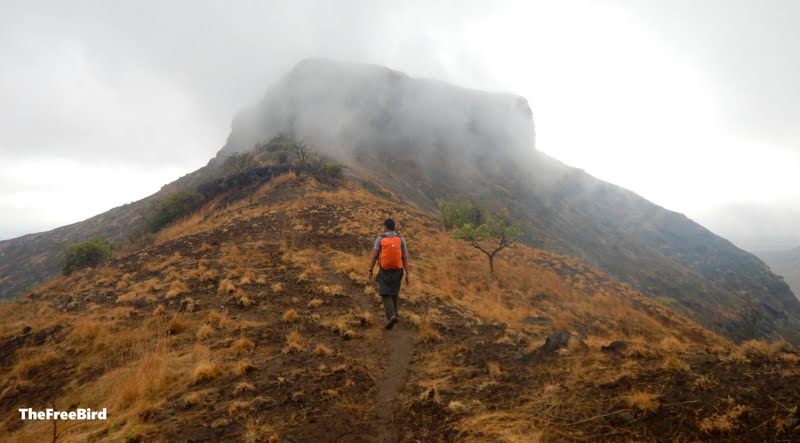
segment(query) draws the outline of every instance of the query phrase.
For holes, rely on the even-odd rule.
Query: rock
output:
[[[607,417],[606,420],[609,423],[613,425],[618,426],[624,425],[632,422],[636,419],[635,415],[630,412],[626,411],[619,414],[614,414]]]
[[[602,352],[613,353],[619,353],[630,347],[630,342],[625,341],[621,340],[617,340],[610,343],[609,345],[600,347]]]
[[[24,327],[23,328],[22,333],[26,335],[31,332],[32,328],[31,326],[26,326]]]
[[[544,345],[539,350],[545,353],[553,353],[560,349],[567,347],[573,335],[567,330],[562,329],[556,331],[549,336],[547,338]]]

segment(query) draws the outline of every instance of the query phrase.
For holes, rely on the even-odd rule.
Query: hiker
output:
[[[405,239],[395,232],[395,221],[390,218],[384,221],[383,225],[388,231],[377,237],[374,244],[371,262],[369,269],[369,278],[372,279],[374,266],[380,258],[380,268],[376,280],[378,284],[378,291],[382,299],[387,320],[386,329],[392,329],[398,320],[398,298],[402,280],[405,271],[406,285],[410,284],[409,276],[410,270],[408,253]]]

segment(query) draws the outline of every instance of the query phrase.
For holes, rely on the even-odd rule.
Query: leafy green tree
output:
[[[442,214],[444,224],[447,229],[454,229],[450,238],[464,240],[487,256],[490,272],[494,275],[494,260],[498,253],[512,245],[522,235],[523,223],[511,215],[507,209],[502,209],[489,215],[484,208],[472,200],[468,201],[456,199],[438,200],[437,204]]]
[[[483,224],[486,217],[484,208],[471,199],[467,200],[456,198],[442,199],[436,200],[436,204],[442,216],[445,228],[449,230],[460,227],[467,223],[471,223],[476,226]]]
[[[95,267],[103,263],[111,257],[113,250],[110,242],[94,237],[80,242],[66,245],[64,249],[64,257],[61,266],[62,273],[68,275],[75,271],[89,267]]]

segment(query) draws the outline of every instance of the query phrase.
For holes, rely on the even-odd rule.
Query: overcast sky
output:
[[[157,191],[162,185],[205,164],[224,143],[235,111],[258,100],[267,87],[303,57],[324,57],[381,64],[417,76],[431,77],[473,88],[517,93],[529,99],[536,123],[538,148],[572,165],[627,188],[667,208],[684,213],[744,247],[755,248],[800,244],[800,154],[800,1],[649,1],[635,0],[520,2],[289,1],[188,1],[72,2],[0,1],[0,239],[75,222]]]

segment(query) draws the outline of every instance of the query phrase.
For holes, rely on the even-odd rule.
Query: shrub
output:
[[[288,163],[288,153],[285,151],[280,151],[277,156],[277,160],[278,164],[283,165]]]
[[[207,199],[216,195],[221,192],[222,188],[223,178],[221,177],[214,177],[216,178],[211,178],[204,181],[199,185],[197,187],[197,191],[203,195]]]
[[[322,166],[322,171],[323,175],[334,178],[339,178],[343,177],[344,165],[336,163],[325,162]]]
[[[291,137],[285,134],[279,134],[271,139],[266,143],[256,144],[256,150],[261,151],[274,152],[281,151],[286,149],[288,144],[292,143],[293,141]]]
[[[61,268],[62,272],[67,276],[74,271],[89,267],[95,267],[102,263],[111,257],[113,248],[109,242],[98,238],[91,238],[78,243],[68,244],[65,248],[65,256]]]
[[[251,151],[246,153],[235,153],[225,159],[223,166],[223,171],[226,176],[234,176],[241,175],[252,169],[256,166],[253,153]]]
[[[148,232],[156,232],[175,221],[190,214],[199,208],[203,202],[203,197],[200,193],[193,191],[181,191],[170,195],[162,201],[155,212],[148,221]]]

